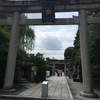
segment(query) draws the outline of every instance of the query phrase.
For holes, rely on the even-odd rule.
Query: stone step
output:
[[[25,78],[21,78],[21,83],[29,83],[30,81],[29,80]]]

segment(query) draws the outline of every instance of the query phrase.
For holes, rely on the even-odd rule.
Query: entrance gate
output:
[[[98,95],[94,93],[92,81],[91,65],[90,62],[89,48],[88,33],[87,24],[91,24],[93,23],[95,24],[100,23],[100,17],[97,17],[87,16],[86,11],[92,10],[96,10],[100,9],[100,0],[60,0],[54,0],[55,4],[55,12],[65,12],[78,11],[80,16],[71,18],[55,19],[55,22],[47,22],[43,23],[42,20],[43,19],[24,19],[20,18],[21,13],[40,13],[42,12],[41,3],[42,0],[34,0],[22,1],[4,0],[0,0],[0,11],[2,12],[6,12],[13,13],[13,18],[11,19],[0,19],[0,25],[12,25],[11,35],[9,48],[8,55],[6,70],[5,77],[4,85],[3,89],[8,90],[13,88],[13,82],[15,66],[17,49],[17,45],[19,33],[19,25],[77,25],[78,23],[79,27],[80,38],[81,54],[83,79],[83,90],[80,94],[81,96],[93,98],[91,97],[98,97]],[[42,1],[46,1],[48,0],[44,0]]]

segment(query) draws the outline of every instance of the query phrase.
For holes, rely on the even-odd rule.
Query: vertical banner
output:
[[[54,22],[55,20],[55,2],[42,2],[42,21],[45,22]]]

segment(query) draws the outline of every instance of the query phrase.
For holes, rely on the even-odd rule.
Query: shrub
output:
[[[97,88],[98,84],[100,84],[100,74],[99,76],[100,72],[100,66],[98,65],[93,65],[92,68],[93,80],[95,86],[96,86]]]

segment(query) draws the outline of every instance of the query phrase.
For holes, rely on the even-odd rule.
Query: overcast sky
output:
[[[44,54],[44,57],[48,57],[52,59],[52,58],[59,59],[64,59],[64,50],[68,47],[73,46],[73,42],[76,35],[76,34],[78,27],[77,25],[48,25],[44,26],[43,25],[39,26],[31,26],[33,30],[34,28],[36,38],[35,41],[35,46],[33,51],[30,52],[35,54],[39,52]],[[73,14],[74,16],[78,16],[78,13],[76,12],[72,12],[68,13],[57,13],[55,14],[56,18],[72,18]],[[27,14],[27,17],[31,19],[31,18],[38,19],[38,18],[40,19],[41,18],[41,14]]]

